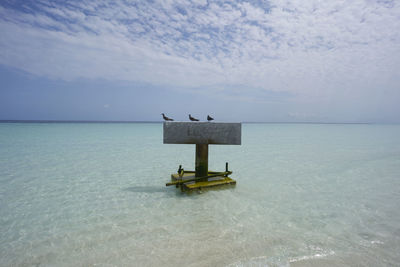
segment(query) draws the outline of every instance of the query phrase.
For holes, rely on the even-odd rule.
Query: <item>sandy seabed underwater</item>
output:
[[[194,145],[162,145],[162,123],[0,123],[0,266],[337,266],[400,266],[400,125],[350,124],[242,124],[242,146],[211,145],[209,149],[209,170],[223,171],[227,161],[237,182],[236,187],[189,194],[183,194],[174,187],[164,187],[181,163],[186,170],[194,169]]]

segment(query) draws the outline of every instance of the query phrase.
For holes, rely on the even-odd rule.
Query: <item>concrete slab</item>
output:
[[[164,144],[213,144],[236,145],[241,145],[241,123],[226,123],[204,122],[164,122],[163,129],[163,138]]]

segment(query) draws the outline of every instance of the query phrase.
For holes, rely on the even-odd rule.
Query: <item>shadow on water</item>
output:
[[[129,187],[122,190],[126,191],[143,193],[167,193],[168,191],[166,187],[156,186],[132,186],[134,187]]]
[[[235,190],[236,186],[228,185],[222,185],[224,186],[213,187],[208,189],[196,190],[192,191],[182,192],[178,189],[170,187],[156,186],[134,186],[123,189],[123,191],[127,191],[135,193],[164,193],[169,196],[182,197],[187,197],[195,195],[197,195],[205,193],[209,191],[218,191],[231,190]]]
[[[187,194],[182,193],[180,190],[173,190],[176,188],[169,188],[161,186],[133,186],[123,189],[123,191],[124,191],[136,193],[145,193],[149,194],[160,193],[164,193],[162,197],[171,197],[176,198],[187,197]]]

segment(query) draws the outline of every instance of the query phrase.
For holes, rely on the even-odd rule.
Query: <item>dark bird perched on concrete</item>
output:
[[[199,120],[191,116],[191,114],[189,114],[189,119],[192,121],[199,121]]]
[[[209,122],[213,120],[215,119],[213,118],[208,115],[207,114],[207,119]]]
[[[173,119],[166,116],[164,115],[166,114],[162,113],[160,114],[162,115],[164,120],[167,121],[175,121]]]

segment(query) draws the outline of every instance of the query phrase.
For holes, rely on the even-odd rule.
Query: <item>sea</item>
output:
[[[165,186],[180,165],[186,170],[194,170],[195,145],[163,144],[163,123],[20,123],[0,123],[0,266],[400,266],[400,125],[380,124],[338,124],[242,123],[242,145],[209,145],[209,170],[224,171],[227,161],[237,186],[183,194],[178,188]]]

